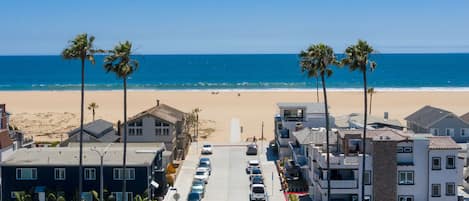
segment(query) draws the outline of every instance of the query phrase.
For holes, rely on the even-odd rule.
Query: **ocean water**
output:
[[[304,90],[316,87],[315,79],[309,79],[301,73],[298,63],[299,59],[296,54],[252,54],[250,55],[140,55],[136,57],[140,64],[140,68],[130,77],[128,83],[129,89],[136,90]],[[378,54],[372,56],[378,65],[374,73],[369,73],[369,86],[385,90],[462,90],[469,91],[469,54]],[[80,90],[80,64],[78,60],[64,60],[59,56],[0,56],[0,90],[4,91],[13,90]],[[117,90],[122,88],[122,82],[115,75],[106,73],[102,66],[103,56],[97,56],[95,65],[86,64],[86,90]],[[358,90],[362,85],[362,78],[360,72],[351,72],[347,69],[334,68],[334,73],[327,81],[327,87],[333,90]]]

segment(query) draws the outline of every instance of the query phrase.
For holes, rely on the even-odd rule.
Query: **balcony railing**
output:
[[[335,165],[342,166],[342,165],[347,166],[354,166],[359,165],[360,158],[359,157],[361,156],[346,156],[343,154],[332,154],[331,152],[330,157],[330,163],[331,165]],[[317,152],[318,151],[314,152],[314,158],[316,158],[318,162],[321,167],[326,167],[327,163],[327,153]]]
[[[358,181],[356,180],[331,180],[331,188],[334,189],[353,189],[358,188]],[[318,180],[319,185],[320,183],[321,188],[327,188],[327,180]]]

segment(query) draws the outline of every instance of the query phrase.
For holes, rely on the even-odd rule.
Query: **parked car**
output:
[[[214,153],[212,151],[212,145],[208,144],[204,144],[201,151],[201,154],[210,154]]]
[[[195,186],[200,185],[204,187],[205,190],[205,185],[206,185],[204,181],[196,179],[194,179],[192,183],[192,186]]]
[[[251,182],[250,186],[254,185],[255,184],[264,184],[264,180],[262,176],[258,175],[256,175],[251,178]]]
[[[265,186],[262,184],[253,184],[251,187],[250,196],[249,194],[250,201],[266,201],[267,197],[267,195],[265,191]]]
[[[188,198],[186,199],[189,201],[201,201],[202,198],[200,194],[198,193],[192,192],[188,194]]]
[[[260,163],[259,160],[249,160],[248,163],[246,170],[246,173],[249,174],[251,170],[252,167],[259,167]]]
[[[249,178],[251,181],[253,177],[256,176],[261,176],[262,178],[262,172],[260,168],[258,167],[252,167],[250,173]]]
[[[204,196],[205,191],[205,187],[201,185],[195,185],[194,187],[194,184],[191,188],[191,193],[196,193],[200,194],[200,197],[203,198]]]
[[[211,175],[211,165],[209,165],[206,163],[200,163],[198,166],[198,168],[203,169],[208,172],[209,175]]]
[[[257,155],[258,153],[257,145],[253,143],[254,144],[251,144],[247,145],[246,155]]]
[[[202,168],[197,168],[194,176],[194,179],[196,179],[204,181],[206,183],[208,183],[209,176],[209,172],[206,169]]]

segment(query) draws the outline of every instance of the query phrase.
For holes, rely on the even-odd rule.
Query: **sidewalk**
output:
[[[180,164],[180,168],[181,168],[179,173],[174,184],[174,186],[177,190],[177,192],[180,196],[179,201],[185,200],[187,199],[186,197],[190,190],[191,186],[192,178],[199,159],[199,153],[196,147],[197,145],[196,143],[192,143],[190,146],[189,151],[184,161]],[[168,192],[164,199],[164,201],[176,201],[173,197],[176,192],[176,191],[172,190],[168,190]]]

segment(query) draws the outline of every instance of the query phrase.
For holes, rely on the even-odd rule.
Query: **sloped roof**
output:
[[[13,143],[11,139],[10,138],[8,130],[4,129],[2,130],[0,130],[0,149],[1,149],[11,146]]]
[[[409,133],[406,133],[402,131],[394,129],[388,128],[381,128],[383,129],[367,130],[367,139],[371,139],[374,141],[380,140],[395,141],[401,141],[406,140],[412,138],[413,135]],[[347,135],[357,135],[361,137],[362,137],[363,131],[362,129],[354,129],[350,130],[348,129],[346,130],[340,130],[339,133],[340,137],[343,138]]]
[[[459,117],[467,123],[469,123],[469,112],[461,116]]]
[[[447,116],[453,113],[450,112],[439,108],[438,108],[427,105],[405,118],[405,120],[412,122],[422,127],[427,128],[428,128],[435,123]]]
[[[89,134],[95,136],[93,137],[99,138],[106,134],[107,134],[111,131],[109,130],[115,130],[113,129],[113,125],[111,122],[101,119],[99,119],[92,122],[83,125],[83,130]],[[80,130],[79,126],[78,128],[75,129],[69,132],[69,136],[73,135],[79,132]]]
[[[430,140],[429,147],[430,149],[439,150],[446,150],[451,149],[449,150],[457,149],[461,149],[461,147],[449,136],[432,136],[427,138],[431,139]]]
[[[325,113],[325,110],[324,103],[307,103],[309,102],[303,103],[288,103],[286,102],[284,103],[280,102],[282,103],[277,103],[277,106],[280,108],[305,108],[307,114],[318,113]]]
[[[186,113],[183,112],[177,109],[172,107],[165,104],[160,104],[144,111],[130,118],[128,121],[132,121],[140,118],[146,115],[150,115],[169,122],[174,124],[178,121],[182,121]]]

